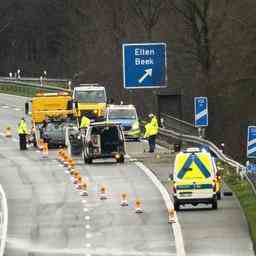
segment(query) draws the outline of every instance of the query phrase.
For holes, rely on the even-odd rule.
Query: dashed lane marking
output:
[[[90,220],[90,216],[86,215],[88,216],[85,216],[85,220]]]

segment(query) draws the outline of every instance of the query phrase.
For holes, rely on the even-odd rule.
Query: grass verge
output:
[[[240,176],[236,174],[234,170],[231,167],[225,166],[225,170],[223,176],[226,183],[235,194],[238,199],[239,200],[245,214],[248,224],[251,236],[253,243],[255,253],[256,251],[256,196],[253,191],[249,183],[245,180],[241,180]]]

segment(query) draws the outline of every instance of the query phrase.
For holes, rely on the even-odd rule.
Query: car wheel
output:
[[[217,210],[215,209],[219,209],[218,208],[217,198],[213,198],[212,205],[212,209]]]
[[[220,191],[218,192],[217,193],[217,200],[221,200],[221,191]]]
[[[177,211],[181,210],[180,209],[180,205],[178,201],[179,200],[174,200],[174,209]]]

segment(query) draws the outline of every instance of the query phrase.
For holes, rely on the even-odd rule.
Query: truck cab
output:
[[[73,101],[75,105],[74,107],[76,110],[76,115],[80,118],[85,115],[90,119],[93,121],[101,121],[105,118],[107,102],[106,92],[104,87],[97,84],[82,84],[78,87],[74,87],[73,92]]]
[[[180,205],[192,204],[194,206],[201,204],[211,204],[213,209],[217,209],[217,199],[215,175],[215,169],[213,165],[212,157],[209,152],[202,151],[198,148],[188,148],[186,151],[180,152],[176,155],[173,174],[173,189],[174,209],[179,210]]]

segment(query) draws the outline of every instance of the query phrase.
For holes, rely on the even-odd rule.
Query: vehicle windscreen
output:
[[[75,100],[82,103],[104,103],[106,102],[106,98],[105,91],[103,90],[98,90],[92,91],[94,90],[90,90],[88,91],[76,91],[75,94]]]
[[[108,119],[112,120],[123,119],[131,119],[135,120],[137,118],[136,111],[133,109],[111,109],[110,111],[109,109]]]

